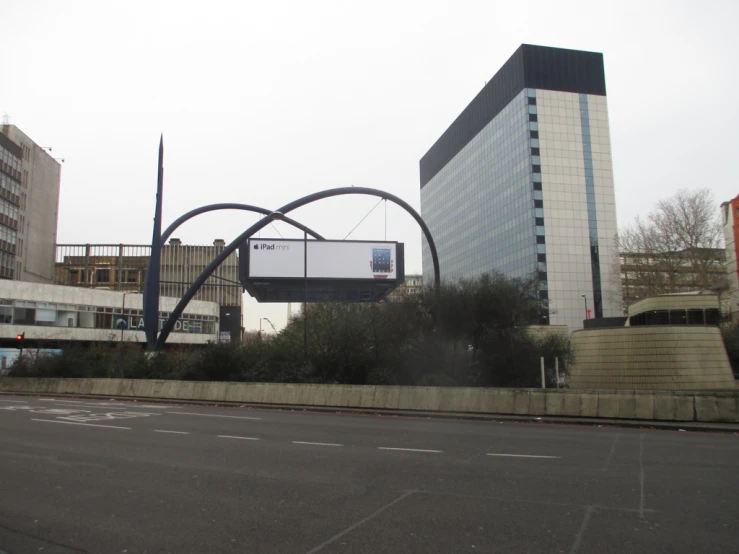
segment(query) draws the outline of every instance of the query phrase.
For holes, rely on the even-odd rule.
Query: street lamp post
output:
[[[260,326],[259,335],[261,340],[262,330],[262,321],[265,320],[269,323],[275,333],[277,333],[277,331],[275,326],[271,321],[269,318],[265,317],[261,318],[260,319]]]
[[[583,297],[585,307],[585,311],[586,319],[589,319],[589,314],[587,302],[587,298],[585,294],[581,294],[582,299]]]
[[[308,254],[307,243],[307,232],[304,231],[304,301],[303,305],[304,333],[304,364],[307,364],[308,358],[308,353],[307,324],[307,306],[308,288],[307,265],[307,258]]]

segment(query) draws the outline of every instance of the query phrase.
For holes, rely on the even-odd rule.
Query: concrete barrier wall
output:
[[[739,422],[739,391],[681,391],[567,390],[419,387],[210,382],[114,379],[59,379],[1,378],[0,392],[47,393],[188,400],[305,406],[364,408],[383,410],[404,410],[475,413],[534,416],[551,416],[672,421]]]

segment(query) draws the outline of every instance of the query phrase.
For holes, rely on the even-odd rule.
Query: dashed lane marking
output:
[[[560,456],[536,455],[509,454],[499,453],[487,453],[487,456],[500,457],[526,458],[552,459],[561,459]]]
[[[222,438],[230,439],[251,440],[257,441],[260,440],[259,438],[251,437],[236,436],[224,435],[217,435],[217,437]]]
[[[387,447],[377,447],[381,450],[400,451],[414,452],[429,453],[444,453],[440,450],[420,449],[407,448]]]
[[[293,444],[308,445],[322,446],[337,447],[342,447],[343,445],[344,444],[330,443],[309,442],[299,441],[293,441],[292,440]]]
[[[191,433],[189,432],[180,431],[168,430],[154,430],[154,432],[161,433],[177,434],[188,435]]]
[[[257,417],[233,416],[228,415],[208,414],[195,413],[185,412],[167,412],[165,413],[176,415],[186,415],[206,417],[226,418],[233,419],[256,420],[260,420],[263,418]]]
[[[131,430],[130,427],[117,426],[107,425],[91,424],[87,423],[79,423],[63,421],[56,420],[40,419],[33,419],[32,417],[32,421],[52,423],[62,424],[83,426],[104,428],[113,429]]]

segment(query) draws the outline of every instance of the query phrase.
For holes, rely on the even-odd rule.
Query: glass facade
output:
[[[585,179],[591,263],[591,269],[593,285],[594,313],[596,318],[603,317],[603,306],[600,267],[598,243],[598,232],[594,178],[594,173],[588,103],[587,94],[579,94],[580,115],[583,150],[583,159]]]
[[[22,151],[19,146],[13,143],[3,135],[0,141],[0,278],[12,279],[16,277],[16,246],[18,242],[19,214],[19,207],[21,188]]]
[[[537,270],[537,252],[545,251],[544,240],[537,241],[536,207],[543,198],[542,190],[536,190],[532,161],[532,130],[536,134],[537,123],[531,120],[527,90],[522,90],[421,189],[422,215],[436,243],[443,279],[469,278],[497,271],[516,278],[530,278]],[[433,270],[428,244],[423,240],[423,278],[433,283]]]
[[[421,212],[437,245],[442,280],[472,278],[486,272],[498,271],[512,278],[536,278],[540,298],[549,305],[540,313],[540,324],[567,325],[570,331],[581,329],[587,317],[613,317],[622,315],[622,305],[613,176],[602,54],[523,45],[473,100],[420,161]],[[423,248],[424,278],[433,278],[430,252],[424,240]]]

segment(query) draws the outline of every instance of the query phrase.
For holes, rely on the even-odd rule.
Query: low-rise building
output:
[[[701,248],[671,252],[633,253],[621,252],[620,257],[621,281],[624,312],[634,303],[649,297],[665,294],[701,291],[720,291],[725,281],[726,273],[725,265],[726,251],[720,248]]]
[[[126,341],[144,344],[143,294],[4,280],[0,280],[0,347],[16,346],[17,336],[21,335],[26,343],[39,347],[58,345],[73,342],[85,343]],[[218,303],[192,300],[177,322],[167,343],[195,345],[218,341],[220,316]],[[177,304],[179,298],[161,297],[159,319],[161,327]]]
[[[151,251],[150,245],[63,244],[57,246],[55,274],[54,283],[61,285],[135,293],[143,293]],[[178,239],[174,238],[162,247],[160,269],[160,293],[162,297],[181,298],[192,283],[212,260],[225,248],[225,241],[217,238],[212,245],[185,245]],[[243,329],[243,288],[238,279],[238,256],[235,251],[213,273],[196,294],[193,300],[216,303],[220,307],[221,329],[224,341],[228,336],[230,341],[240,342]]]
[[[588,328],[574,332],[571,337],[573,361],[569,369],[568,387],[578,389],[716,390],[721,389],[734,390],[736,385],[720,329],[719,297],[710,293],[689,293],[661,295],[641,300],[629,307],[629,319],[624,327]]]
[[[410,296],[420,295],[423,291],[423,276],[420,274],[411,274],[405,276],[404,282],[392,291],[387,297],[389,301],[399,301]]]

